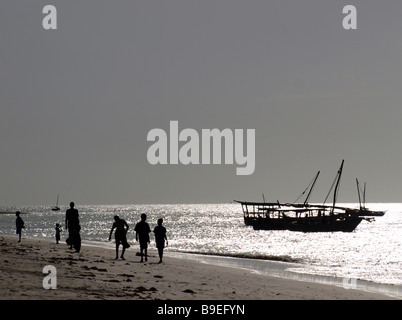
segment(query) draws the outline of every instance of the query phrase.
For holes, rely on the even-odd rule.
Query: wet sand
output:
[[[384,295],[355,290],[349,290],[334,286],[273,277],[235,268],[216,266],[189,260],[164,256],[164,263],[158,264],[157,250],[149,250],[148,262],[140,263],[140,257],[135,255],[139,250],[138,245],[131,246],[125,253],[126,260],[114,260],[115,250],[84,245],[80,253],[76,253],[63,242],[57,244],[53,241],[23,238],[21,243],[17,243],[17,236],[0,236],[0,300],[97,300],[101,299],[112,300],[254,300],[387,300],[392,298]],[[42,269],[48,265],[55,266],[57,273],[57,289],[43,289],[43,280],[45,276]]]

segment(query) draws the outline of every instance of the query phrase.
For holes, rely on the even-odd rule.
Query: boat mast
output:
[[[309,190],[309,192],[303,204],[304,207],[307,203],[310,196],[315,183],[317,179],[319,174],[320,174],[320,171],[318,171],[318,172],[314,178],[313,178],[305,189],[301,194],[293,203],[297,203],[298,200]],[[308,189],[310,188],[310,190]]]
[[[304,205],[306,205],[308,202],[310,196],[312,192],[314,186],[317,180],[320,173],[320,172],[319,170],[315,177],[309,192],[303,204]]]
[[[334,212],[337,196],[338,194],[340,181],[343,169],[344,161],[343,159],[342,162],[342,163],[338,171],[337,176],[338,176],[336,185],[334,191],[333,202],[333,206],[331,214],[335,213]]]
[[[360,189],[358,180],[356,177],[356,181],[358,193],[359,202],[360,210],[362,210],[362,206],[360,193]]]
[[[366,181],[364,184],[363,199],[363,208],[367,207],[365,206],[366,204]]]

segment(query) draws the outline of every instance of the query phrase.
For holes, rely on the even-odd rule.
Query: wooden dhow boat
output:
[[[285,230],[307,232],[333,232],[337,231],[346,232],[352,232],[360,223],[364,219],[369,220],[359,215],[359,213],[349,208],[336,206],[336,203],[344,162],[343,160],[326,199],[331,192],[336,181],[335,188],[333,194],[333,205],[323,205],[309,204],[308,200],[319,174],[319,171],[312,183],[305,201],[301,203],[258,202],[234,201],[241,204],[244,216],[244,221],[246,225],[251,225],[256,230]]]
[[[275,203],[251,202],[235,201],[242,205],[244,216],[245,225],[251,225],[256,230],[284,230],[308,232],[332,232],[336,231],[351,232],[355,229],[364,218],[357,215],[353,212],[349,212],[347,208],[333,207],[329,206],[311,205],[300,207],[290,204],[282,204],[279,206]]]
[[[365,217],[369,217],[382,216],[385,214],[385,211],[377,211],[369,210],[366,206],[366,183],[364,183],[364,188],[365,189],[361,190],[359,182],[357,178],[356,177],[356,182],[358,194],[359,202],[359,209],[350,209],[349,212],[352,213],[352,211],[359,216]]]

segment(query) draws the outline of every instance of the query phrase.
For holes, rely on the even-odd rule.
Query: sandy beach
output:
[[[164,256],[164,263],[158,264],[157,252],[150,249],[148,262],[140,263],[140,257],[136,256],[138,250],[137,246],[133,246],[126,251],[126,260],[114,260],[115,254],[114,250],[99,247],[83,246],[80,253],[76,253],[64,243],[57,244],[53,241],[23,238],[21,243],[17,243],[17,238],[10,236],[0,236],[0,269],[0,299],[5,300],[117,300],[259,300],[389,300],[389,296],[354,290],[347,290],[339,287],[266,276],[240,269],[215,266],[188,260]],[[45,275],[42,268],[49,265],[56,268],[57,289],[44,289],[43,282]]]

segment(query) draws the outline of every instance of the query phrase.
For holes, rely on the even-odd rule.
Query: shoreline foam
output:
[[[277,260],[264,260],[258,261],[254,258],[243,258],[228,256],[217,256],[197,253],[191,254],[187,253],[185,257],[180,257],[181,253],[173,253],[169,253],[174,257],[185,259],[189,259],[200,262],[219,266],[237,268],[247,270],[258,274],[285,279],[340,287],[346,290],[358,290],[378,294],[383,294],[398,299],[402,299],[402,286],[398,285],[378,283],[362,279],[345,278],[316,274],[310,274],[303,272],[297,272],[298,265],[297,262],[292,262]]]

